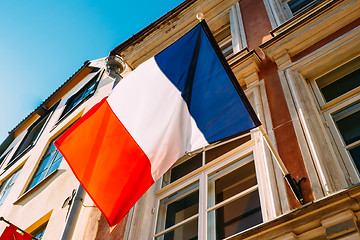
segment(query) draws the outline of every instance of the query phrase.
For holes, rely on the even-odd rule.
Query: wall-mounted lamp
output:
[[[106,64],[106,69],[109,75],[115,77],[121,77],[121,75],[120,74],[125,70],[126,66],[126,65],[123,60],[120,56],[114,55],[116,56],[111,56],[107,57]]]

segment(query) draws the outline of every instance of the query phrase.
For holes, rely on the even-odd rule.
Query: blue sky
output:
[[[115,47],[184,1],[182,0],[159,0],[147,1],[141,0],[133,1],[65,0],[61,1],[37,0],[28,1],[23,0],[9,1],[0,0],[0,107],[1,111],[0,118],[0,143],[7,137],[8,133],[12,129],[31,112],[37,107],[55,90],[83,65],[84,61],[105,57]]]

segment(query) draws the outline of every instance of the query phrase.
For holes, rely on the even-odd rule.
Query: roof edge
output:
[[[186,8],[190,5],[197,1],[198,0],[186,0],[176,7],[168,12],[164,15],[144,28],[134,35],[116,47],[110,52],[109,56],[112,56],[117,54],[130,45],[139,39],[145,37],[156,26],[161,24],[171,17],[171,16],[176,15]]]

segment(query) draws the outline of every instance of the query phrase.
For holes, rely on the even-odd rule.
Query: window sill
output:
[[[33,193],[42,186],[44,185],[59,172],[60,173],[62,173],[63,172],[58,170],[60,169],[56,169],[55,171],[50,174],[45,178],[42,180],[37,184],[31,188],[26,191],[17,198],[13,203],[15,205],[19,204],[20,202],[26,198],[32,193]]]

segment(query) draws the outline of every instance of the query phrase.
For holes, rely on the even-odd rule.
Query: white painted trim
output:
[[[285,5],[287,5],[288,4],[284,4],[283,1],[279,0],[264,0],[264,4],[268,14],[272,27],[275,28],[279,26],[287,20],[291,18],[292,16],[291,12],[288,8],[287,10]]]
[[[273,157],[265,143],[260,132],[252,132],[252,136],[255,140],[254,157],[257,176],[259,188],[259,192],[261,204],[263,213],[264,221],[272,219],[280,215],[285,211],[291,210],[287,200],[286,187],[283,176],[280,169],[273,158]],[[272,128],[271,117],[267,100],[265,88],[263,79],[254,84],[245,91],[249,99],[263,126],[269,134],[269,138],[276,147],[276,142]]]
[[[349,153],[346,149],[346,146],[340,133],[339,132],[331,115],[336,112],[340,110],[345,108],[355,102],[359,101],[359,94],[348,99],[347,100],[337,104],[325,111],[323,113],[327,123],[328,123],[329,129],[331,133],[334,137],[334,139],[338,147],[338,149],[342,157],[342,160],[344,165],[350,176],[351,182],[353,184],[357,184],[360,180],[360,174],[356,167],[355,166]]]
[[[310,124],[314,121],[313,117],[314,111],[307,104],[312,101],[308,97],[307,87],[301,82],[304,82],[302,78],[295,75],[295,73],[288,69],[284,71],[280,71],[280,77],[290,113],[304,162],[315,198],[318,199],[326,195],[339,189],[333,186],[331,179],[326,173],[327,165],[322,163],[324,157],[317,154],[320,153],[318,145],[322,143],[314,136],[313,128],[315,127]]]
[[[235,54],[240,51],[247,46],[245,31],[243,24],[239,2],[238,2],[232,6],[229,12],[230,24],[232,39],[233,53]]]

